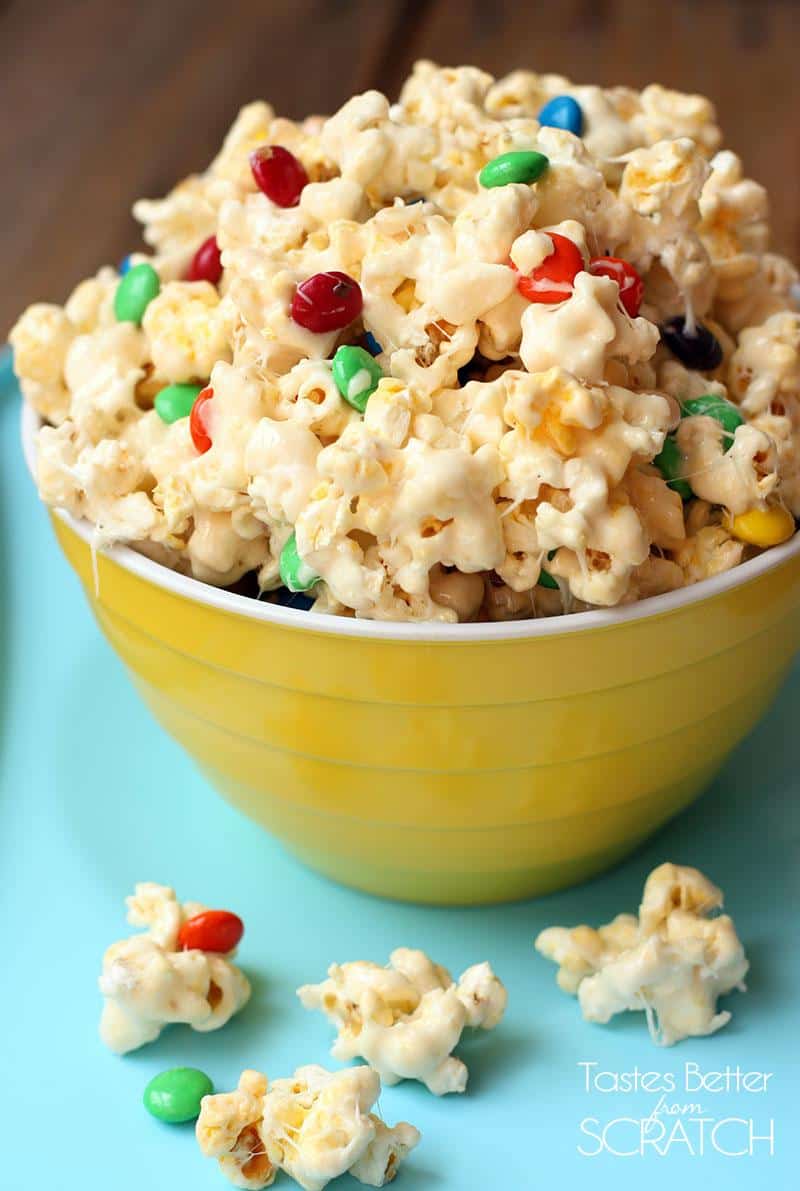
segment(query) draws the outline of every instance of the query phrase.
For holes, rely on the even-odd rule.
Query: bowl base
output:
[[[287,847],[286,851],[306,867],[338,884],[381,898],[408,903],[438,906],[475,906],[522,901],[541,896],[588,881],[618,864],[635,850],[650,833],[643,836],[572,861],[563,861],[534,868],[480,872],[433,872],[429,874],[359,862],[356,870],[352,863],[337,862],[337,857],[296,846]]]

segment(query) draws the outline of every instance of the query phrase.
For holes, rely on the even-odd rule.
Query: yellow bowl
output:
[[[124,546],[92,554],[92,526],[55,512],[54,532],[85,590],[95,616],[157,720],[182,744],[225,798],[284,842],[303,862],[337,880],[380,895],[431,903],[480,903],[540,894],[589,878],[615,862],[703,791],[731,751],[765,711],[790,665],[800,637],[800,537],[703,584],[633,606],[545,620],[489,625],[399,625],[326,617],[256,602],[173,573]],[[22,432],[29,463],[36,417],[26,413]]]

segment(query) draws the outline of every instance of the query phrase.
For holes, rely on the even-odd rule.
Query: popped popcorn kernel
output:
[[[380,1094],[380,1079],[365,1066],[331,1073],[316,1065],[298,1068],[292,1077],[270,1081],[258,1071],[244,1071],[235,1092],[204,1097],[195,1132],[202,1154],[218,1159],[220,1170],[234,1186],[256,1190],[270,1186],[281,1169],[307,1191],[322,1191],[329,1181],[347,1172],[363,1184],[380,1188],[394,1178],[404,1158],[420,1141],[419,1131],[404,1121],[390,1128],[371,1110]]]
[[[394,951],[386,968],[367,961],[330,965],[328,979],[317,985],[306,985],[297,990],[303,1007],[322,1011],[339,1031],[331,1053],[337,1059],[363,1058],[387,1086],[405,1079],[417,1079],[436,1095],[465,1091],[468,1075],[466,1065],[451,1054],[466,1027],[491,1030],[501,1022],[507,1002],[507,992],[487,962],[472,966],[455,982],[447,970],[435,964],[422,952],[402,947]]]
[[[183,1023],[202,1033],[223,1027],[250,999],[250,985],[243,973],[231,961],[231,954],[181,949],[179,938],[181,927],[206,909],[197,902],[179,903],[172,888],[148,882],[137,884],[134,895],[127,899],[129,923],[146,929],[142,933],[113,944],[105,953],[99,985],[104,1001],[100,1027],[101,1040],[115,1053],[124,1054],[156,1039],[168,1023]]]
[[[606,1024],[617,1012],[643,1010],[653,1041],[666,1047],[688,1037],[711,1035],[729,1022],[732,1013],[718,1010],[717,999],[735,989],[745,991],[744,979],[750,966],[729,915],[713,915],[723,905],[723,893],[695,868],[666,863],[655,869],[647,879],[638,916],[624,914],[596,930],[585,925],[574,928],[552,927],[541,932],[536,941],[536,950],[559,965],[557,980],[563,990],[577,996],[585,1020]]]
[[[216,288],[208,282],[174,282],[167,283],[147,308],[142,325],[148,338],[151,358],[156,373],[167,383],[183,382],[209,377],[216,362],[231,358],[225,313]]]

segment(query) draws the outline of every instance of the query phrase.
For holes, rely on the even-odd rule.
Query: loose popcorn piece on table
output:
[[[105,1000],[99,1029],[102,1040],[115,1053],[124,1054],[156,1039],[168,1023],[183,1023],[202,1033],[221,1028],[248,1002],[251,988],[244,974],[231,962],[244,928],[240,919],[226,911],[210,911],[194,901],[181,904],[171,888],[152,883],[140,883],[127,902],[129,923],[146,928],[144,932],[113,944],[105,953],[99,986]]]
[[[138,201],[133,209],[150,249],[80,284],[64,305],[31,305],[10,335],[22,392],[44,421],[37,439],[37,482],[44,501],[93,523],[98,544],[120,541],[197,580],[228,588],[247,575],[258,594],[310,589],[314,611],[379,620],[459,622],[509,620],[627,604],[717,575],[792,536],[800,510],[800,379],[794,267],[769,250],[768,196],[723,142],[711,102],[652,84],[640,91],[575,84],[563,76],[516,70],[499,80],[474,67],[446,68],[418,61],[394,105],[376,90],[353,96],[335,114],[294,123],[260,100],[242,109],[215,160],[160,199]],[[743,422],[731,438],[689,403],[714,396],[734,402]],[[711,505],[706,525],[692,528],[697,503]]]
[[[421,1140],[418,1130],[404,1121],[390,1128],[371,1111],[382,1089],[378,1075],[367,1067],[356,1067],[332,1073],[316,1065],[300,1067],[291,1078],[268,1081],[265,1075],[252,1070],[242,1073],[237,1091],[204,1097],[195,1129],[202,1154],[217,1158],[222,1172],[235,1186],[258,1191],[272,1184],[279,1170],[283,1170],[307,1191],[320,1191],[331,1180],[347,1172],[366,1185],[380,1187],[393,1180],[403,1159]]]
[[[667,1046],[688,1037],[710,1035],[722,1027],[732,1018],[729,1011],[717,1011],[717,999],[735,989],[745,991],[744,979],[750,966],[729,915],[710,916],[723,905],[723,894],[695,868],[666,863],[653,870],[646,882],[638,917],[624,913],[597,930],[584,925],[574,928],[552,927],[540,932],[535,944],[541,954],[559,964],[558,985],[567,992],[577,995],[585,1020],[606,1024],[613,1015],[628,1010],[644,1010],[653,1041]]]
[[[466,1065],[451,1054],[466,1027],[491,1030],[502,1020],[507,1000],[507,991],[486,962],[467,969],[456,984],[447,969],[435,964],[422,952],[401,947],[392,952],[387,968],[367,961],[330,965],[328,979],[317,985],[305,985],[297,991],[304,1008],[322,1011],[340,1031],[330,1053],[340,1061],[363,1058],[387,1086],[405,1079],[417,1079],[436,1095],[465,1091],[468,1075]]]

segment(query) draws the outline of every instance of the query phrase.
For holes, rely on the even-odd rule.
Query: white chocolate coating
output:
[[[730,1011],[717,1011],[717,999],[737,988],[742,992],[749,965],[729,915],[709,916],[723,905],[722,893],[696,869],[665,863],[654,870],[647,879],[638,916],[623,914],[596,930],[584,925],[574,928],[550,927],[539,934],[535,948],[559,965],[558,984],[564,991],[577,995],[585,1020],[606,1024],[613,1015],[628,1010],[644,1010],[653,1041],[666,1046],[688,1037],[711,1035],[730,1021]]]
[[[156,1039],[167,1024],[183,1023],[202,1033],[223,1027],[250,999],[250,986],[244,974],[231,962],[231,955],[178,949],[178,932],[185,921],[206,909],[198,903],[180,903],[171,888],[150,883],[139,883],[133,896],[127,899],[129,923],[146,928],[144,932],[113,944],[105,953],[99,986],[105,1000],[100,1025],[100,1038],[115,1053],[124,1054]]]
[[[380,1079],[368,1067],[357,1067],[332,1073],[316,1065],[300,1067],[291,1078],[271,1081],[257,1071],[244,1071],[235,1092],[204,1097],[196,1127],[197,1141],[204,1155],[217,1158],[222,1172],[234,1186],[257,1191],[271,1185],[280,1169],[307,1191],[321,1191],[330,1180],[348,1172],[365,1185],[380,1187],[393,1180],[404,1157],[419,1143],[420,1133],[404,1121],[391,1128],[370,1111],[380,1095]]]
[[[204,582],[227,586],[253,571],[262,592],[280,588],[279,553],[293,531],[319,610],[387,620],[485,620],[616,605],[695,583],[752,555],[726,528],[738,514],[782,505],[800,517],[800,323],[790,298],[795,269],[770,251],[767,195],[726,148],[709,100],[652,85],[642,90],[575,85],[561,76],[515,71],[500,81],[473,67],[451,69],[419,61],[395,105],[375,90],[354,97],[329,119],[285,120],[261,101],[243,108],[209,169],[182,181],[166,198],[135,203],[145,239],[163,286],[138,326],[116,323],[112,302],[119,277],[107,267],[78,287],[63,306],[30,306],[10,334],[23,393],[47,422],[38,436],[38,485],[44,501],[94,522],[98,542],[123,541]],[[297,284],[326,269],[344,271],[362,287],[364,315],[342,331],[315,333],[293,322],[289,307]],[[378,341],[384,378],[361,418],[332,382],[331,359],[338,345],[360,343],[366,331]],[[299,157],[310,178],[295,207],[281,209],[257,189],[248,160],[254,148],[280,144]],[[723,361],[712,374],[688,370],[660,343],[659,323],[682,315],[703,321],[723,346]],[[553,250],[553,233],[573,240],[585,265],[557,303],[528,302],[516,285]],[[152,408],[161,387],[186,382],[211,385],[209,452],[197,454],[185,418],[168,426]],[[482,167],[502,152],[533,148],[547,155],[550,166],[536,182],[485,188],[477,180]],[[678,418],[683,400],[714,392],[737,403],[746,421],[730,444],[709,417]],[[630,319],[614,280],[587,271],[596,254],[625,258],[646,283],[641,313]],[[675,429],[694,497],[685,507],[651,464]],[[585,114],[583,137],[537,123],[540,106],[560,93],[574,96]],[[225,268],[218,286],[183,279],[195,250],[215,234]],[[558,605],[537,584],[544,564],[558,583]],[[709,524],[690,530],[696,502],[710,504]]]
[[[297,989],[304,1008],[323,1011],[339,1032],[330,1054],[343,1061],[362,1057],[388,1086],[405,1079],[417,1079],[436,1095],[465,1091],[468,1075],[465,1063],[451,1055],[466,1027],[492,1030],[503,1018],[508,994],[487,962],[468,968],[456,984],[447,970],[433,963],[423,952],[401,947],[392,953],[387,968],[365,961],[330,965],[327,981]]]

